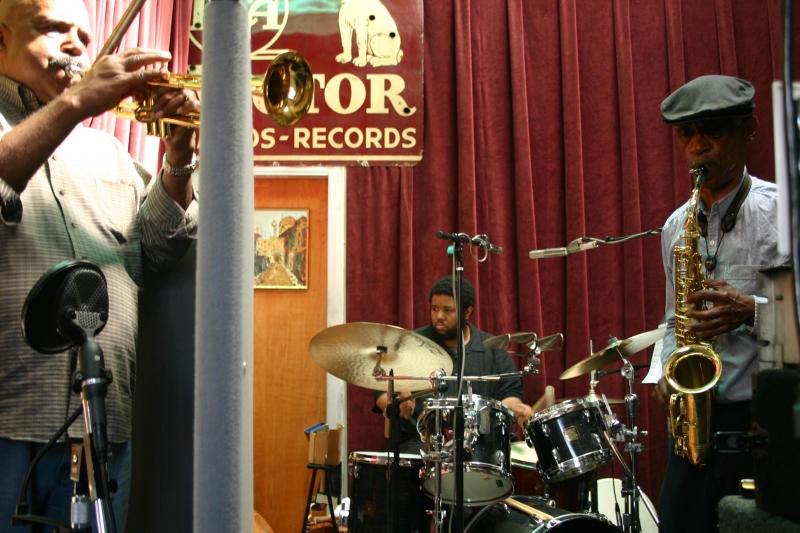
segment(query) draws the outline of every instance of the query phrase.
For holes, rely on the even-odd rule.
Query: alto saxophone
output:
[[[688,296],[692,293],[706,288],[698,245],[700,230],[697,221],[697,212],[699,208],[700,192],[708,169],[704,164],[690,171],[696,177],[695,184],[687,209],[687,215],[683,234],[684,246],[675,246],[674,253],[675,324],[676,349],[668,358],[664,374],[669,384],[678,392],[670,397],[670,419],[676,454],[687,459],[694,465],[704,467],[711,444],[711,416],[713,388],[719,380],[721,372],[721,360],[712,347],[716,338],[699,338],[697,334],[686,329],[692,320],[687,316],[691,306],[688,302]],[[704,301],[700,309],[708,309]]]

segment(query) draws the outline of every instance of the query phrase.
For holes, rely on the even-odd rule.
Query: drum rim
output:
[[[472,500],[464,499],[464,507],[471,507],[490,506],[512,496],[514,492],[515,482],[512,472],[503,471],[497,472],[489,471],[479,468],[466,468],[471,465],[476,463],[464,463],[465,472],[473,472],[491,475],[495,475],[499,473],[501,478],[508,483],[508,491],[501,496],[492,499]],[[428,490],[427,486],[429,482],[435,482],[435,470],[429,474],[428,467],[426,467],[421,485],[423,493],[428,497],[433,497],[433,492]],[[441,497],[443,503],[450,505],[452,502],[442,494]],[[481,465],[487,463],[477,463]],[[446,465],[451,463],[442,463]],[[448,475],[455,473],[451,472]]]
[[[587,400],[582,398],[576,398],[567,400],[549,407],[536,413],[524,423],[525,428],[538,422],[543,422],[548,421],[578,410],[595,408],[602,413],[600,410],[600,402]]]
[[[558,463],[548,469],[540,467],[538,469],[542,477],[544,482],[556,482],[565,480],[594,470],[610,462],[613,458],[613,452],[609,448],[608,450],[594,451],[582,455],[569,461],[565,461]],[[574,466],[568,470],[561,470],[560,465],[562,464],[577,461],[581,462],[579,466]],[[547,470],[557,470],[560,475],[551,476],[547,474]],[[598,462],[593,457],[598,457],[604,461]],[[563,474],[571,474],[566,476]]]
[[[348,465],[351,466],[357,463],[361,464],[390,465],[393,457],[392,452],[353,451],[348,456]],[[425,464],[422,458],[417,454],[399,453],[399,466],[421,467]],[[360,460],[365,457],[374,457],[378,460]]]

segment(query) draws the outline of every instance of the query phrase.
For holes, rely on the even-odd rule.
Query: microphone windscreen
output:
[[[102,330],[108,317],[109,305],[108,291],[105,278],[99,271],[88,268],[76,268],[68,274],[61,285],[54,308],[58,327],[66,336],[73,337],[80,333],[73,322],[74,317],[82,329],[94,335]]]

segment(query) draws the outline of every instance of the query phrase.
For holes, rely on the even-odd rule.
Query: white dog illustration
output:
[[[355,66],[362,67],[369,63],[374,67],[383,66],[393,66],[398,64],[403,56],[400,36],[395,22],[388,10],[379,0],[342,0],[338,20],[343,52],[336,56],[336,60],[341,63],[346,63],[352,61]],[[352,35],[355,30],[358,55],[354,59],[352,52]]]

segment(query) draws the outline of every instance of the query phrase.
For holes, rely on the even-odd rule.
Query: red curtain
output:
[[[120,44],[118,49],[123,50],[136,47],[170,51],[174,57],[168,67],[173,72],[186,72],[192,0],[147,0],[143,5],[139,15],[135,18]],[[127,0],[85,0],[94,33],[93,41],[90,47],[90,57],[94,58],[106,42],[131,2]],[[126,146],[132,157],[142,162],[145,158],[145,131],[141,123],[118,119],[113,113],[108,112],[89,121],[90,126],[113,134]],[[171,20],[171,24],[163,23]]]
[[[557,399],[587,394],[589,376],[560,381],[561,372],[608,344],[609,334],[622,339],[657,327],[663,315],[665,292],[659,237],[647,237],[561,258],[529,260],[529,250],[562,246],[580,236],[621,236],[660,227],[672,211],[688,199],[691,184],[686,165],[675,147],[674,132],[660,121],[659,104],[669,93],[691,79],[704,74],[724,74],[746,78],[754,84],[761,132],[749,152],[748,167],[753,175],[774,180],[770,83],[781,76],[781,0],[650,1],[612,0],[585,2],[574,0],[444,0],[425,3],[425,156],[416,167],[348,169],[347,317],[349,322],[368,321],[416,328],[428,323],[428,290],[435,280],[451,272],[446,242],[436,239],[436,230],[486,234],[505,251],[483,263],[465,259],[465,275],[477,289],[476,326],[495,334],[532,330],[543,337],[559,332],[565,334],[565,350],[543,354],[540,375],[523,379],[528,404],[537,401],[546,385],[555,385]],[[650,399],[652,387],[639,384],[645,372],[639,371],[635,390],[641,402],[637,426],[649,431],[640,460],[641,487],[657,502],[666,461],[666,419]],[[348,389],[349,450],[384,450],[382,418],[372,412],[372,391],[351,385]],[[599,389],[610,397],[623,398],[627,387],[618,373],[603,378]],[[634,364],[649,363],[651,349],[630,357]],[[390,10],[403,9],[401,0],[383,0]],[[606,465],[600,477],[612,476]]]

